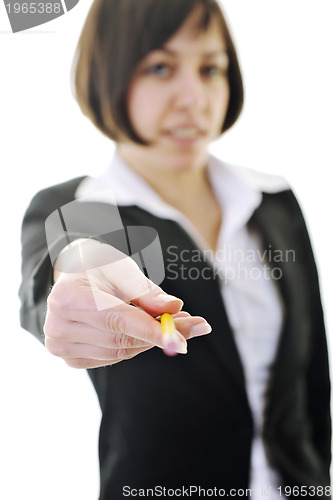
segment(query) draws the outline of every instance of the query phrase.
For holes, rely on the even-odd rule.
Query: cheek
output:
[[[211,100],[211,106],[213,111],[213,115],[216,122],[219,126],[224,120],[228,109],[230,98],[230,90],[228,82],[225,82],[222,87],[218,88],[212,93]]]
[[[156,95],[155,89],[148,87],[150,86],[137,84],[130,89],[128,96],[128,109],[131,122],[136,130],[142,132],[147,132],[153,129],[158,123],[159,118],[162,112],[163,104],[161,98],[161,94]]]

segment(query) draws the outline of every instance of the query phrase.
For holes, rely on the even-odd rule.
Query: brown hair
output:
[[[220,23],[222,32],[226,41],[229,60],[228,77],[230,89],[230,99],[225,121],[221,133],[230,128],[236,121],[241,111],[244,97],[242,79],[235,49],[224,17],[217,0],[95,0],[88,15],[80,37],[75,57],[74,71],[75,75],[75,91],[77,100],[82,110],[104,134],[116,141],[123,135],[140,144],[146,144],[136,133],[130,122],[127,109],[127,92],[134,71],[140,61],[150,52],[159,48],[174,34],[197,5],[201,5],[203,9],[200,28],[205,30],[209,25],[212,16],[216,16]]]

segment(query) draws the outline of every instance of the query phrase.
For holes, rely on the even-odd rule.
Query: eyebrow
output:
[[[219,49],[209,52],[203,53],[202,56],[206,58],[208,58],[220,55],[228,55],[227,49],[225,49],[221,48],[223,49]],[[178,53],[172,50],[165,47],[161,47],[155,50],[158,51],[156,52],[161,51],[166,53],[169,55],[173,56],[177,56],[179,54]]]

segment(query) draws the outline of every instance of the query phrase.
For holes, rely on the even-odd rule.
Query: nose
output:
[[[207,90],[204,82],[200,74],[197,73],[192,70],[182,70],[179,74],[175,82],[175,105],[180,108],[186,109],[194,107],[200,109],[204,109],[207,105],[208,98],[207,97]]]

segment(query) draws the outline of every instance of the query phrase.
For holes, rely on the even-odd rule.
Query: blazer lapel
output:
[[[307,298],[307,285],[304,278],[304,269],[302,265],[302,250],[295,234],[295,226],[292,212],[288,206],[288,196],[289,192],[285,192],[285,203],[276,203],[278,195],[264,194],[262,203],[254,214],[251,222],[262,236],[264,248],[268,257],[271,274],[276,281],[284,307],[284,322],[281,334],[269,389],[272,399],[275,391],[283,391],[286,387],[295,370],[295,364],[300,357],[301,351],[307,347],[299,337],[298,333],[306,320]]]
[[[162,286],[167,292],[172,285],[171,292],[184,299],[184,309],[194,315],[201,315],[209,321],[212,327],[212,333],[194,340],[191,352],[195,351],[197,344],[198,348],[198,362],[202,362],[202,356],[207,352],[207,359],[217,367],[216,371],[222,377],[227,377],[234,389],[244,401],[246,395],[243,368],[220,292],[220,282],[209,262],[203,258],[194,263],[199,279],[181,279],[172,282],[166,279]],[[193,269],[193,261],[184,262],[181,257],[183,252],[199,252],[199,250],[188,234],[177,224],[169,221],[174,227],[167,233],[158,230],[161,239],[166,238],[162,245],[165,249],[172,244],[175,251],[178,255],[178,262],[182,263],[185,276],[189,276]],[[207,367],[207,378],[209,370]],[[172,241],[168,238],[172,236]]]

